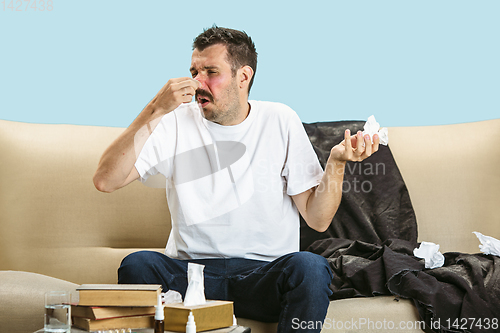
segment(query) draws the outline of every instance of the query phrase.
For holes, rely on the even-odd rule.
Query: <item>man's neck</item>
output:
[[[248,100],[246,100],[244,106],[241,107],[239,112],[236,117],[226,124],[222,124],[222,125],[227,126],[232,126],[237,125],[243,122],[248,116],[250,112],[251,106],[248,102]]]

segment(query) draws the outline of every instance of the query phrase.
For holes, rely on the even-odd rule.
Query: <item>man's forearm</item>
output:
[[[326,165],[324,174],[320,183],[314,190],[309,197],[306,210],[307,214],[306,221],[309,226],[314,229],[321,232],[326,231],[330,224],[339,206],[342,195],[342,185],[344,177],[345,166],[346,162],[344,161],[336,161],[330,158]]]
[[[368,135],[364,135],[359,130],[356,135],[350,136],[350,129],[346,129],[344,135],[344,140],[340,143],[331,149],[330,154],[321,183],[309,194],[306,203],[302,194],[297,196],[296,200],[299,210],[310,227],[318,231],[326,231],[332,220],[340,204],[342,196],[342,187],[346,161],[360,162],[367,158],[378,151],[380,139],[376,133],[373,137],[373,143]]]
[[[137,173],[133,172],[135,162],[147,139],[159,122],[162,116],[174,110],[181,104],[190,102],[195,94],[200,83],[192,78],[184,77],[169,80],[141,112],[131,125],[112,143],[104,153],[101,159],[93,180],[97,189],[104,192],[111,192],[126,185],[137,177]]]
[[[94,176],[94,183],[97,189],[104,192],[111,192],[123,186],[126,182],[134,166],[138,156],[149,136],[159,122],[161,117],[154,112],[152,106],[149,104],[123,133],[106,149],[101,158],[98,167]]]

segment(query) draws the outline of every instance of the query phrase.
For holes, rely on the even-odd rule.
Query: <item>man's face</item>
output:
[[[197,49],[193,51],[190,71],[193,78],[200,82],[200,88],[197,89],[195,99],[201,105],[205,118],[211,121],[224,125],[231,125],[234,120],[239,114],[241,109],[239,91],[235,77],[233,77],[231,67],[227,60],[227,54],[226,47],[221,44],[217,44],[208,47],[201,51]]]

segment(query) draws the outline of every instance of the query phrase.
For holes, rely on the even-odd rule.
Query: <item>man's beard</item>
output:
[[[204,116],[207,120],[223,125],[230,123],[239,115],[240,108],[238,96],[238,92],[236,82],[234,82],[224,91],[225,103],[220,101],[220,99],[216,100],[210,92],[202,89],[197,89],[195,97],[198,102],[200,97],[202,101],[208,101],[209,103],[206,108],[202,108]]]

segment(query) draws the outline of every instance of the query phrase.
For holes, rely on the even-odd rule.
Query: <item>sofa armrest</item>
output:
[[[77,284],[39,274],[19,271],[0,271],[0,332],[19,333],[33,332],[43,327],[44,323],[44,294],[49,291],[56,290],[64,290],[72,292],[72,299],[77,295],[76,290]]]

